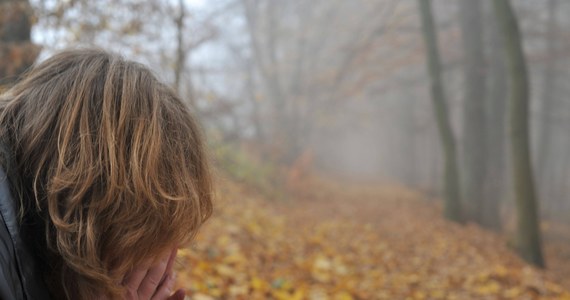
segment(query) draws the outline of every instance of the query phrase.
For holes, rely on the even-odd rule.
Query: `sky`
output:
[[[194,7],[203,7],[205,4],[207,0],[186,0],[186,2],[190,5]]]

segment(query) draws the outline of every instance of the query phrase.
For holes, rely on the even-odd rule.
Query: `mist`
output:
[[[564,289],[570,289],[568,274],[570,247],[570,106],[567,81],[570,77],[570,3],[565,1],[445,0],[424,1],[368,0],[305,0],[115,1],[32,1],[29,7],[35,12],[30,42],[41,47],[40,60],[66,47],[95,46],[119,53],[149,66],[184,98],[206,133],[214,164],[223,183],[221,191],[247,190],[243,198],[263,198],[261,207],[274,205],[293,223],[309,220],[359,220],[386,232],[410,220],[426,218],[417,228],[436,226],[445,220],[444,230],[465,230],[467,237],[473,230],[497,250],[523,259],[518,272],[527,265],[541,269]],[[354,293],[350,299],[390,299],[373,293]],[[461,299],[476,299],[475,294],[458,294]],[[403,292],[391,299],[416,294]],[[233,299],[227,293],[214,299]],[[485,266],[496,269],[496,265],[488,261]],[[424,299],[445,299],[431,295]]]

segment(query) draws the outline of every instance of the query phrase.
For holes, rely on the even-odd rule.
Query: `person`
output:
[[[171,292],[174,282],[173,266],[177,247],[190,243],[199,228],[212,213],[212,193],[211,178],[203,138],[196,120],[173,90],[159,80],[147,67],[99,49],[75,49],[61,52],[34,66],[21,81],[0,96],[0,289],[0,299],[183,299],[184,291]]]

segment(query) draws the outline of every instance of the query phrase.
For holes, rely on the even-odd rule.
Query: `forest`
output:
[[[570,80],[570,2],[559,0],[193,0],[0,0],[0,92],[9,88],[31,65],[64,48],[94,46],[109,50],[145,64],[179,93],[199,120],[208,141],[208,151],[214,167],[216,199],[214,214],[204,225],[192,243],[179,251],[176,264],[177,286],[186,289],[187,299],[202,300],[227,299],[570,299],[570,133],[570,102],[566,80]]]

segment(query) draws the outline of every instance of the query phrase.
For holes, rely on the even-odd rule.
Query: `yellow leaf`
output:
[[[224,263],[229,264],[239,264],[244,263],[246,262],[246,258],[240,253],[234,253],[224,258]]]
[[[475,292],[480,295],[486,295],[484,296],[496,294],[501,290],[501,286],[495,281],[491,281],[483,285],[479,286],[475,288]]]
[[[220,264],[215,267],[217,273],[223,276],[229,277],[233,277],[235,273],[235,270],[230,267],[226,265]]]
[[[229,294],[233,297],[240,296],[244,296],[248,294],[249,288],[247,285],[233,285],[229,287]]]
[[[253,277],[250,282],[252,289],[257,290],[267,290],[267,289],[269,285],[267,282],[257,277]]]
[[[195,294],[194,294],[192,298],[194,300],[215,300],[215,298],[211,297],[211,296],[199,293]]]
[[[353,300],[353,299],[352,295],[345,291],[341,291],[343,292],[336,293],[334,296],[334,300]]]
[[[522,290],[521,289],[517,287],[514,287],[507,290],[503,293],[503,296],[506,298],[516,299],[522,294]]]
[[[270,293],[278,300],[290,300],[291,296],[288,292],[281,290],[274,290]]]
[[[289,299],[290,300],[300,300],[304,299],[305,294],[303,290],[299,289],[293,293]]]
[[[425,294],[423,291],[415,291],[413,295],[413,299],[418,300],[422,300],[427,298],[426,292]]]

